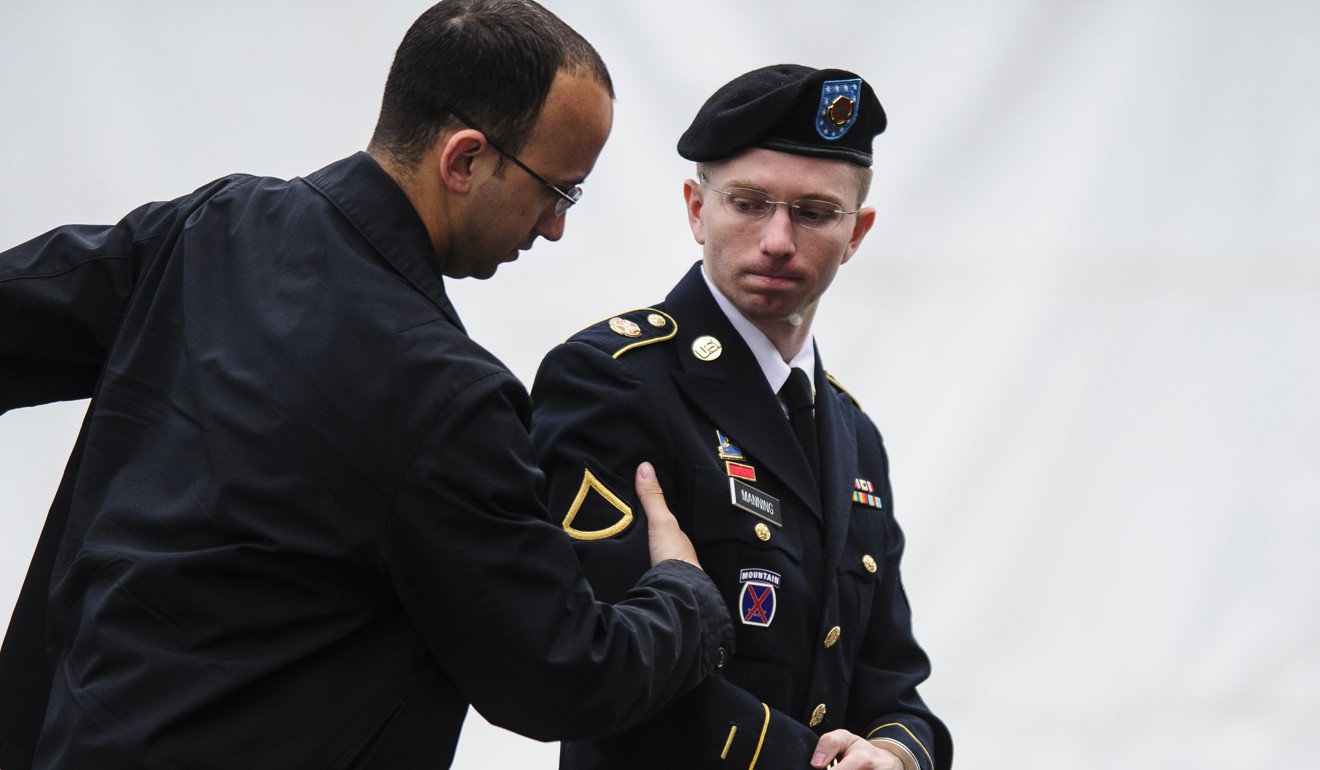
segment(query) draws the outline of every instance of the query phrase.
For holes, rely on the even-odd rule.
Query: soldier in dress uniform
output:
[[[894,515],[885,449],[876,427],[843,387],[827,374],[811,330],[815,311],[838,269],[852,258],[876,219],[875,209],[863,205],[871,179],[872,139],[886,128],[886,116],[870,85],[853,72],[779,64],[746,73],[722,87],[705,103],[677,145],[681,156],[698,164],[684,188],[688,220],[703,255],[660,304],[622,313],[585,329],[548,353],[534,384],[533,442],[548,480],[549,509],[572,538],[594,588],[606,601],[621,597],[647,566],[644,514],[631,492],[631,471],[643,457],[654,461],[667,498],[738,620],[736,654],[723,671],[645,724],[606,740],[564,743],[562,768],[861,768],[943,769],[952,766],[950,734],[916,692],[931,667],[914,637],[899,568],[905,540]]]

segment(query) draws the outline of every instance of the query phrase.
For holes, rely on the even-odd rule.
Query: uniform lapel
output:
[[[822,518],[820,496],[814,477],[785,417],[777,397],[770,388],[753,354],[711,296],[701,275],[699,262],[665,299],[664,308],[678,321],[677,350],[681,368],[672,373],[677,385],[709,420],[746,454],[784,483],[817,518]],[[708,361],[699,360],[692,352],[693,342],[703,336],[715,337],[723,347],[719,357]],[[716,435],[710,435],[712,451],[716,445]]]
[[[847,537],[852,506],[853,477],[856,471],[857,443],[854,411],[842,401],[849,397],[829,385],[817,346],[815,380],[817,384],[816,413],[821,456],[821,494],[825,517],[828,574],[832,574]]]

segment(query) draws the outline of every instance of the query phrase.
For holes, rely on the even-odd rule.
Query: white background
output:
[[[816,325],[824,359],[880,425],[891,452],[898,510],[910,539],[905,573],[919,635],[936,665],[924,695],[953,727],[959,768],[1307,768],[1320,766],[1320,220],[1320,5],[1312,0],[958,0],[807,3],[776,0],[671,0],[652,3],[552,0],[547,4],[592,40],[610,64],[619,93],[615,131],[559,244],[542,244],[492,281],[450,284],[468,329],[529,383],[542,353],[578,328],[613,312],[658,301],[698,254],[682,217],[680,182],[691,172],[673,145],[706,95],[738,73],[778,61],[851,68],[871,80],[891,118],[876,146],[878,224],[856,259],[842,269]],[[175,197],[230,171],[299,176],[366,146],[393,50],[423,3],[242,0],[45,1],[0,3],[0,249],[67,222],[113,222],[141,202]],[[17,410],[0,418],[0,618],[8,616],[85,403]],[[553,767],[555,751],[471,719],[457,767]]]

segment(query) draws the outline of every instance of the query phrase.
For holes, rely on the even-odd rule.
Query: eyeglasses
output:
[[[703,186],[723,196],[725,210],[737,217],[750,221],[765,219],[773,212],[776,205],[787,205],[791,221],[795,224],[811,230],[829,230],[835,227],[844,216],[858,213],[860,209],[846,212],[834,203],[817,199],[805,198],[789,201],[772,201],[764,192],[749,188],[733,187],[722,190],[711,185],[702,174],[700,181]]]
[[[581,199],[583,191],[580,185],[576,185],[566,191],[548,181],[521,161],[514,155],[506,151],[492,139],[486,131],[478,126],[470,119],[451,106],[447,110],[464,123],[485,135],[487,143],[503,156],[508,159],[534,179],[555,193],[560,199],[556,201],[555,210],[556,217],[563,216],[567,211],[571,207]]]

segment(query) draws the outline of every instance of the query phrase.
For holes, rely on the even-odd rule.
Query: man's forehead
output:
[[[727,184],[740,182],[753,186],[772,183],[810,186],[847,184],[856,178],[856,172],[848,162],[832,159],[809,157],[781,151],[762,148],[748,148],[731,157],[705,164],[708,175],[718,174],[720,179]]]

